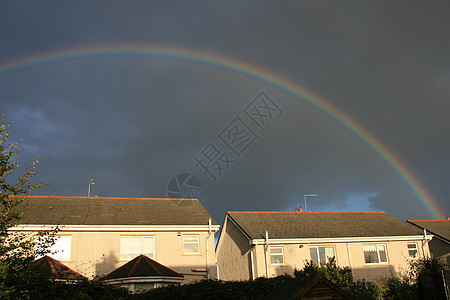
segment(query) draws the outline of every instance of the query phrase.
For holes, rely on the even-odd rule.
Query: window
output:
[[[270,257],[270,261],[271,265],[283,265],[284,263],[284,258],[283,247],[270,247],[269,250]]]
[[[71,236],[69,235],[63,235],[57,237],[54,244],[50,247],[50,251],[48,255],[55,259],[60,260],[71,260]]]
[[[370,244],[366,245],[363,245],[364,256],[365,258],[365,263],[368,264],[387,263],[387,257],[386,246],[383,244]]]
[[[155,258],[154,243],[154,236],[120,236],[120,260],[128,260],[133,259],[138,256],[142,254],[147,256],[153,259]]]
[[[335,257],[335,251],[334,246],[311,246],[310,249],[311,260],[312,260],[314,264],[319,265],[328,263],[329,259]]]
[[[199,236],[197,235],[183,235],[183,244],[184,254],[199,254]]]
[[[417,245],[416,243],[408,243],[407,245],[409,254],[409,258],[412,259],[417,259],[419,256]]]

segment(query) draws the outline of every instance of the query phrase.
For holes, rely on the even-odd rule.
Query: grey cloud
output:
[[[70,59],[9,73],[0,73],[0,105],[12,104],[10,118],[16,121],[17,136],[24,138],[22,158],[31,160],[38,155],[41,159],[39,180],[50,185],[39,194],[60,195],[86,195],[89,178],[95,177],[94,193],[103,196],[165,197],[169,178],[180,172],[192,172],[201,180],[203,187],[202,201],[217,220],[221,221],[226,210],[289,210],[302,204],[305,192],[320,194],[307,205],[313,210],[335,209],[339,210],[364,209],[383,210],[401,219],[433,217],[383,159],[339,123],[300,99],[274,85],[222,68],[164,57],[136,55],[104,55],[97,57]],[[449,142],[449,70],[448,17],[448,2],[418,5],[407,2],[343,2],[338,5],[332,2],[290,2],[226,3],[209,1],[200,5],[140,3],[128,4],[113,2],[105,8],[100,2],[4,3],[0,4],[0,37],[4,46],[0,50],[0,65],[31,55],[97,44],[159,44],[214,53],[251,64],[311,90],[349,116],[370,132],[398,157],[427,188],[443,209],[442,215],[448,214]],[[237,116],[246,117],[242,109],[261,91],[265,91],[283,108],[284,114],[269,124],[266,133],[254,127],[260,138],[213,184],[192,159]]]

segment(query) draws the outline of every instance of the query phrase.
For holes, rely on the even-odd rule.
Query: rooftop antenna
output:
[[[91,195],[91,186],[95,184],[94,181],[94,177],[89,181],[88,192],[88,197],[92,196]]]
[[[306,194],[304,195],[305,207],[305,213],[307,210],[307,197],[315,197],[318,195],[316,194]]]

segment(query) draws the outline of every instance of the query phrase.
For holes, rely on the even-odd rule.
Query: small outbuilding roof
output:
[[[113,280],[130,278],[143,277],[170,277],[183,279],[183,275],[155,261],[144,255],[140,255],[135,258],[127,263],[108,274],[103,277],[102,276],[102,280]]]
[[[44,278],[48,279],[69,280],[86,280],[87,278],[56,260],[46,255],[43,257],[32,262],[32,268],[41,274]]]
[[[26,225],[30,224],[37,225],[207,225],[210,217],[212,220],[212,225],[217,225],[217,223],[197,199],[151,198],[96,197],[71,197],[49,196],[26,196],[25,201],[20,205],[19,209],[24,211],[20,224]]]
[[[383,212],[228,212],[227,214],[245,233],[251,239],[260,239],[265,237],[265,232],[268,231],[269,239],[314,238],[376,237],[393,236],[401,236],[422,235],[423,232]]]
[[[302,299],[344,299],[351,300],[356,299],[345,290],[319,274],[316,277],[299,279],[295,278],[287,281],[279,286],[269,294],[263,298],[264,300],[279,299],[289,299],[293,300]]]

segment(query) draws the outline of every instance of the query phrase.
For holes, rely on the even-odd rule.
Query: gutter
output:
[[[53,228],[58,227],[59,231],[70,231],[91,232],[134,232],[157,231],[177,231],[175,232],[184,231],[217,231],[220,229],[220,225],[209,225],[211,226],[203,225],[50,225],[32,224],[26,225],[22,224],[9,229],[7,230],[14,231],[35,231],[48,230]]]
[[[250,245],[265,245],[266,243],[270,245],[281,244],[299,244],[322,243],[329,243],[352,242],[366,242],[389,241],[423,241],[424,237],[423,235],[415,235],[413,236],[400,236],[360,237],[329,238],[296,238],[274,239],[270,239],[270,241],[265,239],[254,239],[250,240]],[[430,240],[435,236],[432,235],[427,235],[427,239]]]

